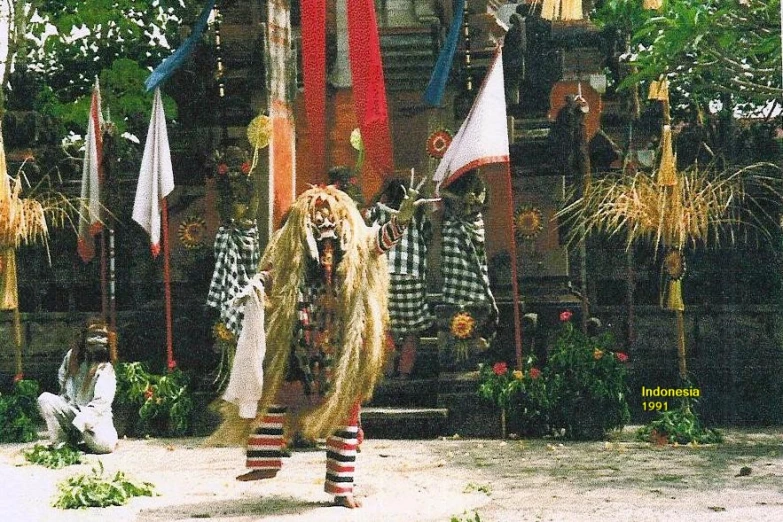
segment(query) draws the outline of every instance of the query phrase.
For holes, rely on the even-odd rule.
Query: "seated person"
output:
[[[51,445],[70,443],[87,451],[99,454],[111,453],[117,445],[118,435],[113,423],[112,404],[116,390],[116,378],[109,354],[109,338],[107,326],[102,322],[94,322],[86,327],[75,347],[68,351],[58,372],[60,391],[59,396],[45,391],[39,396],[38,403],[41,414],[46,423]]]

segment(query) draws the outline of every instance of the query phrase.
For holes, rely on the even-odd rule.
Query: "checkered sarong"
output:
[[[232,226],[221,226],[217,233],[214,245],[215,265],[207,299],[207,306],[219,310],[220,318],[228,329],[238,337],[241,330],[243,314],[243,305],[232,302],[235,296],[245,287],[256,272],[260,258],[260,250],[257,227],[253,226],[247,229],[242,229]]]
[[[483,216],[479,213],[471,222],[455,216],[448,216],[444,221],[442,227],[442,242],[441,265],[443,280],[443,299],[444,303],[460,306],[487,303],[493,310],[497,310],[494,298],[490,288],[485,243]]]
[[[388,308],[390,320],[390,329],[393,335],[402,336],[414,332],[419,332],[426,329],[434,323],[434,316],[427,301],[427,289],[425,280],[401,274],[391,274]]]
[[[417,213],[398,241],[387,253],[390,276],[389,301],[388,309],[390,318],[390,329],[393,335],[399,336],[422,331],[432,325],[434,318],[427,301],[427,289],[426,284],[428,244],[432,236],[431,223],[424,213]],[[366,221],[384,223],[390,221],[393,214],[379,204],[369,209]]]

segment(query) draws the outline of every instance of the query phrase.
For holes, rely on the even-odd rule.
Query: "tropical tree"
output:
[[[3,49],[7,50],[0,72],[4,86],[8,86],[7,109],[34,110],[52,118],[63,125],[63,130],[82,129],[89,105],[89,96],[95,77],[100,78],[104,105],[111,108],[112,119],[120,131],[135,127],[133,119],[137,117],[139,126],[146,120],[138,117],[149,110],[149,99],[144,93],[143,82],[151,69],[165,58],[179,42],[181,25],[195,18],[200,6],[180,0],[38,0],[26,1],[0,0],[0,23],[6,24],[5,31],[0,28],[0,38],[7,38],[6,42],[0,41],[0,56]],[[170,116],[175,109],[172,105],[166,109]]]
[[[780,104],[783,97],[781,52],[780,0],[665,0],[659,10],[644,9],[640,0],[606,0],[595,13],[595,21],[608,32],[617,36],[623,44],[621,61],[629,65],[632,72],[623,79],[620,88],[625,89],[666,76],[670,84],[673,110],[692,105],[705,114],[720,101],[726,110],[759,108],[774,103]]]

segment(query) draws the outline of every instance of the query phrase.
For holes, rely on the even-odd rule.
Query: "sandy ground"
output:
[[[0,445],[0,521],[19,522],[68,521],[181,521],[190,520],[312,522],[362,521],[381,522],[475,522],[477,514],[481,522],[571,521],[783,521],[783,436],[775,431],[728,431],[726,444],[697,447],[656,447],[634,441],[629,428],[614,442],[561,442],[550,440],[475,440],[452,438],[422,441],[365,440],[360,456],[356,491],[364,506],[356,511],[329,505],[331,498],[323,492],[324,452],[313,450],[295,452],[275,479],[243,483],[233,478],[244,471],[241,448],[203,448],[199,438],[123,440],[115,454],[86,457],[86,463],[57,470],[26,463],[19,452],[30,445]],[[107,472],[121,470],[132,479],[153,482],[159,495],[132,499],[128,505],[101,509],[62,510],[51,507],[58,482],[72,475],[89,472],[100,460]]]

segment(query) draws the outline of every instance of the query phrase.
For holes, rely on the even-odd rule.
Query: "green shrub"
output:
[[[479,365],[479,395],[491,401],[506,412],[509,430],[514,431],[521,435],[532,436],[540,436],[548,433],[548,404],[547,387],[541,371],[536,365],[534,357],[528,357],[524,369],[510,371],[506,362],[497,362],[493,366]]]
[[[639,440],[661,445],[670,443],[685,444],[694,443],[698,444],[719,443],[723,441],[723,436],[717,429],[705,428],[691,408],[693,401],[684,400],[679,406],[668,411],[659,412],[658,417],[638,430],[636,435]]]
[[[37,398],[39,394],[39,386],[36,381],[23,379],[16,382],[12,393],[4,395],[0,393],[0,435],[0,442],[31,442],[38,439],[38,425],[40,418],[37,403]]]
[[[106,476],[102,465],[99,461],[99,469],[94,468],[90,474],[82,474],[66,479],[57,485],[58,495],[52,506],[63,509],[71,509],[93,507],[117,506],[126,504],[130,498],[138,496],[151,496],[155,495],[154,485],[147,482],[134,482],[128,479],[122,471],[118,471],[112,476]]]
[[[138,362],[118,363],[116,370],[117,376],[117,390],[115,402],[118,406],[131,408],[138,416],[137,431],[141,434],[165,436],[177,436],[185,434],[189,428],[193,405],[188,386],[188,376],[179,369],[175,369],[164,375],[151,374],[142,363]]]
[[[34,464],[38,464],[53,469],[59,469],[71,465],[80,464],[81,460],[82,452],[69,445],[63,443],[52,447],[52,446],[37,444],[31,448],[24,450],[23,453],[26,460]]]
[[[610,333],[593,336],[588,336],[573,326],[570,313],[564,311],[561,315],[561,329],[544,371],[549,400],[549,421],[552,429],[568,438],[579,439],[602,439],[609,430],[623,427],[630,419],[627,397],[628,393],[625,363],[628,358],[626,354],[612,351],[614,341]]]

